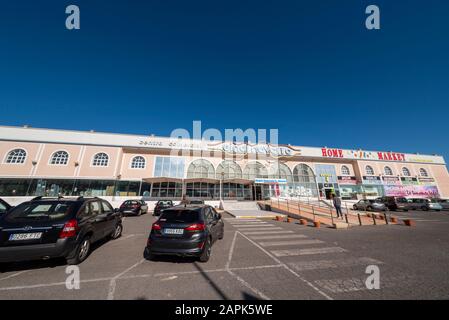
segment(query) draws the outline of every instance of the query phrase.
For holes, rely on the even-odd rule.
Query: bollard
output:
[[[320,221],[315,221],[313,222],[314,226],[314,227],[319,228],[320,228],[320,223],[321,225]]]
[[[387,225],[389,224],[387,216],[385,212],[383,213],[384,215],[384,219]]]
[[[375,217],[374,213],[373,215],[372,213],[372,217],[374,225],[377,225]]]
[[[349,224],[348,217],[347,213],[345,213],[345,220],[347,224]]]
[[[361,217],[359,213],[357,213],[358,218],[359,222],[359,225],[362,226],[362,222]]]
[[[300,224],[303,225],[307,225],[307,220],[305,219],[300,219]]]
[[[415,221],[414,221],[410,219],[405,219],[407,220],[403,220],[405,225],[408,226],[412,227],[415,226]]]
[[[291,217],[287,217],[287,223],[291,223],[292,222],[292,218]]]
[[[393,217],[390,218],[390,219],[392,223],[397,223],[397,218]]]

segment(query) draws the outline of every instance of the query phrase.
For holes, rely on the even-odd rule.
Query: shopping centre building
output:
[[[149,200],[165,198],[180,199],[184,193],[189,197],[202,198],[211,200],[226,199],[262,199],[270,196],[311,197],[328,197],[333,193],[340,195],[343,199],[372,198],[385,195],[413,197],[449,197],[449,174],[442,156],[357,150],[349,150],[321,147],[317,148],[287,145],[256,144],[197,140],[103,133],[0,126],[0,197],[45,196],[65,195],[70,196],[130,197],[141,196]]]

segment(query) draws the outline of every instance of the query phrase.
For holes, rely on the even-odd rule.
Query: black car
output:
[[[10,262],[34,260],[62,257],[66,259],[68,264],[78,264],[85,260],[90,252],[91,244],[103,238],[110,238],[115,239],[121,236],[122,230],[122,223],[121,214],[106,201],[98,198],[46,198],[38,197],[32,200],[19,205],[0,217],[0,262]]]
[[[119,209],[120,212],[125,215],[133,215],[140,216],[140,215],[148,213],[148,206],[146,202],[142,200],[128,200],[123,202]]]
[[[171,200],[159,200],[156,204],[153,213],[154,216],[158,216],[160,215],[162,210],[172,207],[173,207],[173,201]]]
[[[400,210],[407,211],[409,210],[409,207],[407,199],[403,197],[385,196],[384,197],[378,198],[375,200],[382,202],[389,210],[394,211]]]
[[[210,259],[212,245],[219,239],[222,239],[224,235],[224,224],[219,213],[217,213],[213,207],[206,205],[201,206],[186,205],[182,206],[177,206],[163,211],[160,217],[152,226],[145,251],[145,258],[151,260],[158,255],[166,255],[189,256],[199,257],[200,262],[206,262]]]
[[[0,215],[4,214],[12,208],[7,202],[0,198]]]

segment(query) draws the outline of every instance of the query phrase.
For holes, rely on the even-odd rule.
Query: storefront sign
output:
[[[401,181],[403,185],[418,185],[419,183],[417,178],[409,177],[401,177]]]
[[[386,196],[407,197],[415,197],[430,198],[434,198],[439,197],[439,192],[437,186],[406,186],[402,185],[400,186],[386,185],[384,187]]]
[[[433,184],[435,183],[435,179],[433,178],[419,178],[419,183],[424,185],[429,184]]]
[[[383,176],[382,179],[384,184],[387,185],[400,185],[401,183],[401,181],[399,177],[389,176]]]
[[[256,178],[255,180],[255,184],[287,184],[287,180],[285,179],[272,179]]]
[[[378,157],[378,160],[387,161],[405,161],[405,154],[400,153],[388,152],[379,152],[377,153]]]
[[[221,150],[233,154],[259,154],[268,155],[276,157],[288,156],[292,156],[295,154],[294,150],[288,147],[281,146],[261,145],[256,145],[252,146],[247,144],[236,144],[226,143],[221,145]]]
[[[321,151],[322,151],[322,155],[323,157],[336,158],[342,158],[344,157],[342,149],[334,149],[322,148]]]
[[[322,183],[337,183],[337,177],[336,170],[334,165],[330,165],[318,164],[316,166],[315,164],[315,169],[317,178],[317,182]]]
[[[378,176],[363,176],[363,183],[365,184],[378,185],[382,183],[381,180],[382,179]]]
[[[357,184],[357,180],[355,176],[338,176],[338,183],[342,185],[355,185]]]

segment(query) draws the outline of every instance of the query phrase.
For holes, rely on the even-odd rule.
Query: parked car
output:
[[[447,199],[433,199],[435,200],[441,205],[443,210],[449,210],[449,200]]]
[[[30,201],[22,203],[0,217],[0,262],[10,262],[34,260],[62,257],[66,259],[68,264],[79,264],[87,258],[91,250],[91,244],[105,238],[115,239],[120,237],[123,229],[121,215],[118,211],[113,209],[110,203],[98,198],[49,198],[37,197]]]
[[[388,210],[384,203],[378,200],[361,200],[352,206],[354,210],[373,211],[384,211]]]
[[[202,262],[207,262],[211,255],[211,250],[212,246],[218,239],[222,239],[224,235],[224,224],[220,214],[216,212],[213,207],[206,205],[194,206],[196,205],[181,205],[163,211],[160,217],[152,226],[145,251],[145,258],[152,260],[158,255],[196,256]]]
[[[141,200],[127,200],[122,203],[122,204],[119,209],[120,212],[124,215],[133,215],[140,216],[140,215],[148,213],[148,206],[145,201]]]
[[[419,198],[410,198],[409,200],[408,198],[409,208],[412,210],[421,210],[426,211],[433,210],[440,211],[443,209],[441,205],[436,201],[430,201],[429,199]]]
[[[7,202],[0,198],[0,215],[4,214],[5,213],[11,209],[12,208]]]
[[[194,205],[203,205],[205,204],[204,200],[200,199],[190,199],[189,202],[189,204]]]
[[[408,211],[409,209],[408,202],[406,198],[402,197],[385,196],[383,197],[375,199],[378,200],[384,204],[389,210],[395,211],[399,210]]]
[[[172,207],[173,207],[173,201],[171,200],[159,200],[156,204],[153,212],[153,216],[158,216],[160,215],[162,210]]]

